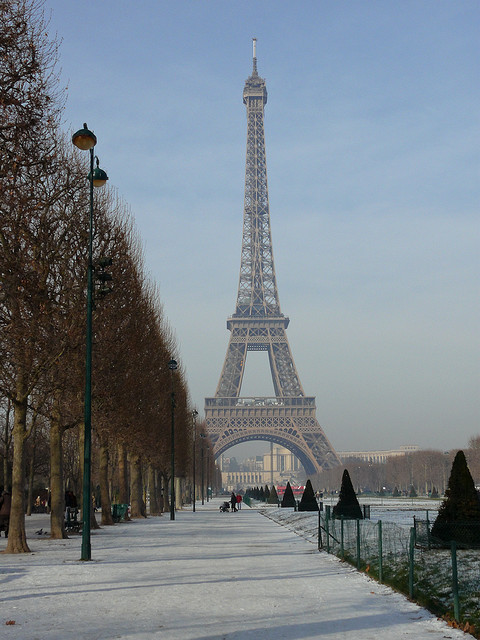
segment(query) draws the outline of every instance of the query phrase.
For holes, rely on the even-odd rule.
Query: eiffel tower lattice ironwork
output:
[[[206,427],[214,448],[215,458],[237,443],[255,440],[264,440],[276,443],[289,449],[301,462],[308,475],[340,464],[340,460],[329,442],[316,418],[315,398],[305,396],[292,356],[286,334],[289,319],[282,314],[280,309],[274,265],[270,224],[264,127],[264,107],[267,101],[266,82],[257,74],[256,39],[253,39],[253,71],[245,83],[243,99],[247,112],[247,140],[243,231],[240,274],[237,301],[235,313],[226,321],[231,334],[224,364],[214,398],[205,398],[205,413]],[[275,397],[241,398],[240,394],[246,359],[248,351],[268,351]]]

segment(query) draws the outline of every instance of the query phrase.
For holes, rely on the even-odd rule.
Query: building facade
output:
[[[222,476],[222,487],[229,491],[240,491],[252,487],[270,485],[284,485],[288,481],[292,484],[297,484],[305,480],[305,473],[299,460],[286,448],[276,445],[272,445],[269,453],[244,460],[240,464],[234,459],[223,456],[219,459]]]
[[[420,450],[419,445],[404,445],[397,449],[389,450],[363,451],[358,451],[338,452],[339,457],[344,463],[349,460],[354,459],[359,459],[366,462],[377,463],[385,463],[388,458],[404,456],[406,455]]]

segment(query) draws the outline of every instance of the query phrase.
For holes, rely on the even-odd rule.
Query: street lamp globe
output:
[[[97,143],[97,139],[94,133],[88,129],[87,125],[85,122],[83,128],[79,130],[73,134],[72,139],[73,144],[79,149],[84,151],[92,149]]]
[[[99,161],[96,157],[96,166],[93,172],[93,187],[101,187],[105,185],[108,177],[105,171],[99,167]]]

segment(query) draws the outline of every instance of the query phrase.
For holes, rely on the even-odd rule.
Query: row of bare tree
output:
[[[457,450],[446,452],[435,450],[421,450],[404,456],[388,458],[385,463],[370,463],[360,459],[351,459],[345,462],[345,466],[341,466],[318,474],[314,479],[314,487],[331,491],[338,491],[340,487],[343,469],[348,469],[354,488],[358,493],[365,492],[379,493],[396,491],[403,495],[409,495],[413,491],[419,495],[443,494],[447,486],[451,469]],[[468,465],[475,482],[480,486],[480,436],[475,436],[470,439],[468,448],[464,450]]]
[[[89,211],[88,166],[60,128],[64,100],[55,71],[58,57],[57,42],[49,37],[41,0],[10,0],[0,4],[0,410],[2,417],[2,481],[12,485],[12,505],[7,553],[29,551],[25,535],[26,487],[32,488],[36,472],[48,477],[51,494],[51,536],[64,537],[64,464],[69,458],[77,462],[77,476],[82,470],[81,444],[85,366],[85,310]],[[131,502],[133,515],[144,514],[144,488],[149,484],[151,510],[159,512],[158,492],[169,484],[171,392],[175,392],[175,463],[178,476],[188,476],[192,461],[192,418],[183,369],[171,373],[167,362],[177,355],[173,334],[163,316],[157,288],[144,276],[141,247],[128,208],[111,188],[94,194],[94,259],[98,275],[102,258],[112,258],[113,293],[103,298],[97,292],[94,312],[92,417],[96,477],[101,493],[103,522],[109,523],[112,489],[115,485],[119,502]]]

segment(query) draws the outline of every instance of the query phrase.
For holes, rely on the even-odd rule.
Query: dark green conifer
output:
[[[338,503],[333,508],[333,517],[336,518],[344,517],[346,519],[363,519],[363,514],[356,495],[347,469],[345,469],[343,473],[339,499]]]
[[[300,502],[298,508],[299,511],[319,511],[319,508],[312,485],[310,479],[307,479],[306,485]]]
[[[268,502],[269,497],[270,493],[270,491],[268,486],[266,483],[264,490],[264,498],[265,502]]]
[[[445,493],[445,497],[439,509],[438,514],[432,529],[432,536],[447,542],[452,540],[469,545],[480,543],[480,504],[473,480],[463,451],[458,451],[453,462],[447,489]]]
[[[284,495],[282,500],[281,505],[282,508],[287,507],[296,507],[296,503],[294,495],[291,487],[289,482],[287,482],[287,483]]]
[[[268,500],[268,504],[277,504],[278,506],[279,499],[278,501],[278,496],[275,485],[272,485],[269,496]]]

